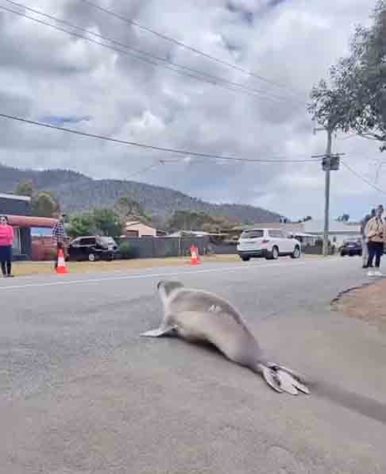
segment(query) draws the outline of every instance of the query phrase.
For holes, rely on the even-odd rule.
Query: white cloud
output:
[[[168,147],[252,158],[306,158],[325,150],[325,133],[312,134],[314,125],[301,102],[307,100],[311,86],[325,75],[329,66],[345,53],[355,24],[367,22],[372,6],[367,0],[357,0],[354,9],[351,0],[281,0],[171,0],[157,1],[99,0],[100,4],[228,62],[237,61],[238,66],[269,78],[285,87],[277,87],[207,59],[102,13],[77,0],[25,0],[25,4],[121,42],[175,62],[261,91],[261,98],[235,92],[184,76],[162,67],[155,67],[128,54],[113,51],[0,11],[1,44],[0,67],[0,111],[36,119],[45,116],[65,117],[92,117],[73,126],[81,130]],[[288,216],[321,215],[323,200],[323,174],[318,164],[262,164],[232,163],[193,158],[187,152],[178,163],[168,163],[137,175],[135,179],[176,188],[205,199],[263,205]],[[116,145],[1,120],[2,134],[0,161],[9,165],[39,167],[71,167],[98,178],[129,178],[158,159],[177,159],[170,155]],[[332,213],[348,212],[359,215],[381,199],[380,195],[344,168],[333,175]],[[335,150],[346,153],[346,158],[356,171],[373,181],[380,156],[376,144],[359,139],[335,140]],[[378,186],[386,188],[386,168],[379,172]],[[296,93],[297,102],[288,98]],[[277,101],[273,96],[286,97]]]

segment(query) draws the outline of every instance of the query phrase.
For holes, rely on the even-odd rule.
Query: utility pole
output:
[[[329,219],[330,197],[330,182],[331,164],[332,142],[332,129],[327,127],[327,140],[326,157],[327,165],[325,168],[325,198],[324,221],[323,244],[323,256],[328,256],[328,245],[329,223]]]
[[[325,197],[324,218],[323,241],[323,245],[322,252],[324,257],[328,256],[328,247],[329,225],[330,201],[330,186],[331,170],[339,170],[339,156],[344,154],[332,154],[332,139],[334,128],[328,125],[327,127],[322,128],[314,129],[314,132],[322,130],[327,130],[327,144],[326,151],[325,155],[315,155],[312,157],[318,158],[322,158],[322,168],[325,173]]]

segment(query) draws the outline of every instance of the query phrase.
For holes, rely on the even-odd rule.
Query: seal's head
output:
[[[184,286],[181,282],[176,281],[172,281],[162,280],[158,282],[157,286],[157,290],[162,293],[166,296],[169,296],[171,292],[175,290]]]

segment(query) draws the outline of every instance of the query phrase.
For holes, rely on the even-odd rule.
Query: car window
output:
[[[80,240],[80,245],[95,245],[95,238],[84,238]]]
[[[106,245],[115,245],[115,242],[113,238],[109,237],[101,237],[98,239],[99,243]]]
[[[249,230],[245,231],[241,234],[240,238],[245,239],[247,239],[260,238],[264,236],[264,230],[260,229],[255,229],[253,230]]]
[[[269,232],[269,236],[275,238],[283,238],[284,236],[282,231],[278,230],[270,230]]]

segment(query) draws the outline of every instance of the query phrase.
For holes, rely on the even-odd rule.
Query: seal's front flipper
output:
[[[146,337],[159,337],[173,334],[175,331],[175,327],[173,326],[168,326],[164,327],[159,327],[159,328],[147,331],[141,334],[141,336]]]

